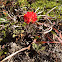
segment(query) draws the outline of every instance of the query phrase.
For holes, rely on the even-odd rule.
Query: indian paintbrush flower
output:
[[[24,23],[25,21],[28,25],[30,22],[35,23],[36,19],[37,21],[37,17],[36,12],[35,14],[32,10],[32,12],[27,12],[24,16]]]

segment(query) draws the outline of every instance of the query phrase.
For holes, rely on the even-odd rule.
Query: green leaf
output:
[[[1,51],[0,52],[0,57],[3,53],[3,50]]]
[[[22,25],[24,27],[26,25],[25,21]]]
[[[57,34],[53,31],[51,31],[52,33],[56,35]]]

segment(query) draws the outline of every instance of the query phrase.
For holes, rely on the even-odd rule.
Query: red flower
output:
[[[37,16],[35,12],[34,14],[33,10],[32,12],[27,12],[24,16],[24,23],[25,21],[28,25],[31,21],[33,23],[37,20]]]

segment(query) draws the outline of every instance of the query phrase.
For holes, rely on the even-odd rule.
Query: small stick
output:
[[[3,59],[1,62],[3,62],[7,60],[12,57],[18,53],[27,49],[29,50],[31,45],[31,44],[36,42],[36,39],[34,39],[32,43],[27,47],[23,48],[18,51],[17,51],[14,53]]]
[[[17,28],[18,27],[22,27],[20,26],[13,25],[12,27]]]
[[[39,10],[39,7],[38,7],[35,12],[36,14],[37,10]]]
[[[60,42],[62,43],[62,41],[57,35],[56,37],[59,41]]]
[[[46,29],[43,33],[45,34],[50,32],[51,30],[52,32],[52,27],[50,27],[50,29],[49,27],[47,31]]]
[[[48,18],[47,18],[50,23],[53,24]]]
[[[8,59],[12,57],[18,53],[25,50],[30,48],[31,45],[28,45],[30,46],[20,49],[22,50],[17,51],[14,53],[3,59],[1,62],[3,62]]]
[[[51,9],[51,10],[46,13],[46,15],[56,8],[57,6]]]
[[[37,15],[40,16],[48,16],[46,15]]]
[[[43,11],[39,12],[36,14],[39,14],[43,12]]]

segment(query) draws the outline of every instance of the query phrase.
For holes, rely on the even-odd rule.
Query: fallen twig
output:
[[[33,42],[27,47],[23,48],[18,51],[17,51],[14,53],[3,59],[1,62],[3,62],[14,56],[18,53],[27,49],[29,50],[32,43],[37,43],[36,42],[36,39],[34,39]]]
[[[57,6],[51,9],[51,10],[46,13],[46,15],[56,8]]]
[[[15,55],[20,52],[30,48],[31,45],[30,45],[27,47],[23,48],[18,51],[17,51],[14,53],[3,59],[1,62],[3,62],[7,60]]]
[[[57,35],[56,38],[60,41],[58,42],[62,43],[62,41]]]
[[[38,7],[35,12],[37,12],[38,9],[39,11],[39,7]]]
[[[48,18],[47,18],[50,23],[53,24]]]
[[[52,27],[48,27],[50,28],[47,28],[47,31],[45,28],[45,31],[43,33],[45,34],[50,32],[51,30],[52,32]]]
[[[40,16],[45,16],[46,17],[48,15],[37,15]]]
[[[36,14],[39,14],[43,12],[43,11],[39,12]]]
[[[58,30],[53,27],[53,28],[55,31],[60,37],[62,39],[61,31],[60,33]]]

